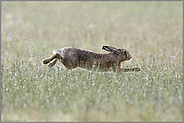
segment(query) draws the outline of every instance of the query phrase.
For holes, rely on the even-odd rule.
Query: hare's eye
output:
[[[126,51],[122,52],[125,54],[126,54]]]

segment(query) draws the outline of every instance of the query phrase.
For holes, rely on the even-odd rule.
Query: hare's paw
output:
[[[45,59],[44,61],[43,59],[43,64],[48,64],[50,61],[50,59]]]
[[[134,71],[141,71],[141,68],[134,68]]]

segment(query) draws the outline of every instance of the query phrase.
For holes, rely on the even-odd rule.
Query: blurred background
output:
[[[179,1],[147,1],[149,2],[135,1],[131,2],[125,1],[108,1],[104,2],[100,1],[87,1],[83,2],[79,1],[74,2],[60,1],[43,1],[39,2],[31,1],[20,2],[8,1],[1,1],[1,76],[2,80],[1,87],[1,118],[5,121],[15,120],[42,121],[89,121],[96,118],[96,121],[177,121],[182,121],[183,111],[182,105],[183,61],[183,2]],[[141,67],[142,71],[138,72],[118,74],[110,72],[102,73],[85,71],[78,69],[69,72],[59,61],[54,68],[50,69],[46,65],[42,65],[42,60],[52,55],[53,50],[71,46],[100,53],[107,53],[101,49],[103,45],[108,45],[128,50],[134,59],[127,63],[131,67]]]
[[[178,55],[182,56],[182,21],[183,23],[182,14],[182,3],[180,2],[139,2],[116,1],[112,2],[71,2],[64,1],[60,2],[37,2],[31,1],[29,2],[2,2],[2,14],[1,18],[2,22],[1,30],[2,34],[1,38],[2,46],[2,58],[8,52],[17,56],[20,52],[24,54],[26,52],[30,55],[39,55],[46,56],[51,54],[53,50],[68,46],[72,46],[84,49],[99,52],[104,52],[100,49],[104,44],[127,49],[136,59],[145,58],[156,53],[161,54],[165,49],[166,55]]]

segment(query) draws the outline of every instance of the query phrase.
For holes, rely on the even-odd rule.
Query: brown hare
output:
[[[44,60],[43,59],[43,64],[46,64],[51,63],[47,66],[52,67],[56,64],[56,63],[58,59],[62,62],[65,67],[69,69],[73,69],[77,67],[79,67],[87,69],[97,69],[101,71],[107,71],[111,70],[119,72],[124,71],[122,72],[133,71],[140,71],[140,68],[122,69],[121,68],[121,62],[126,61],[131,59],[132,57],[127,50],[123,49],[117,49],[114,47],[108,46],[104,46],[101,48],[111,53],[101,54],[89,51],[83,50],[73,47],[65,47],[61,49],[55,50],[53,51],[54,55]]]

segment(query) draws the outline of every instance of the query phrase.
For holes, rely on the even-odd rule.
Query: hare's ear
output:
[[[110,46],[104,46],[101,48],[109,52],[116,53],[119,51],[115,48]]]

